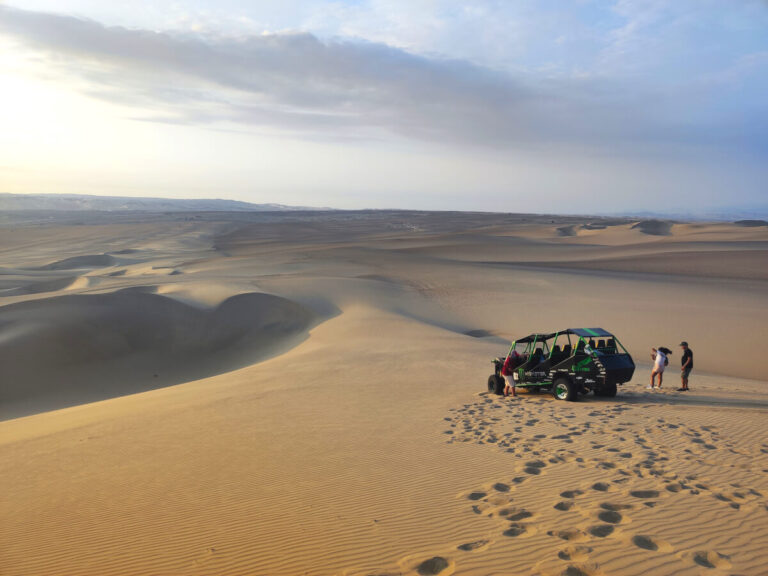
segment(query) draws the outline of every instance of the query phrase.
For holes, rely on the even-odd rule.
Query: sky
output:
[[[106,2],[95,0],[0,0],[0,192],[216,198],[310,206],[592,214],[646,212],[695,215],[723,211],[768,209],[768,0],[477,0],[471,3],[428,0],[271,1],[205,0]]]

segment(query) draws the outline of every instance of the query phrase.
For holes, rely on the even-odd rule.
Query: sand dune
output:
[[[136,223],[99,214],[97,226],[56,223],[0,231],[4,296],[0,302],[0,391],[5,420],[0,423],[0,573],[45,575],[216,574],[234,575],[507,574],[552,575],[730,574],[761,575],[768,564],[768,454],[765,338],[767,229],[733,224],[677,223],[663,236],[632,228],[636,221],[504,215],[365,212],[297,215],[207,215],[190,224],[158,215]],[[614,399],[585,396],[575,403],[558,402],[548,394],[523,393],[513,401],[484,392],[491,359],[505,351],[509,340],[529,332],[600,324],[617,333],[636,358],[639,370]],[[666,345],[675,350],[662,392],[646,390],[651,345]],[[697,357],[691,392],[678,393],[677,342],[689,339]],[[40,267],[82,257],[74,268],[31,270]],[[39,281],[51,291],[23,291]],[[115,261],[90,260],[93,254],[109,254]]]
[[[671,235],[672,231],[673,223],[667,221],[651,220],[647,220],[636,223],[631,227],[634,229],[638,229],[646,234],[657,236],[666,236]]]
[[[288,300],[267,294],[243,294],[229,298],[212,310],[205,310],[159,295],[151,287],[124,289],[113,293],[65,296],[19,303],[0,308],[0,363],[3,367],[4,384],[0,393],[3,419],[113,397],[196,379],[235,369],[281,351],[301,338],[313,321],[313,316],[307,309]]]
[[[99,254],[97,255],[92,255],[72,257],[57,261],[38,268],[40,270],[73,270],[87,268],[100,268],[113,265],[116,261],[112,256],[105,254]]]
[[[67,289],[77,282],[78,277],[68,276],[49,280],[35,281],[19,286],[14,286],[4,289],[0,292],[0,296],[14,296],[32,294],[39,294],[49,292],[55,292]]]

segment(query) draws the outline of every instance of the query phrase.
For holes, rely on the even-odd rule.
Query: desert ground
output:
[[[0,219],[0,567],[2,575],[491,575],[761,575],[768,558],[768,225],[645,221],[578,217],[372,211],[275,213],[5,213]],[[615,333],[636,359],[637,371],[615,398],[584,396],[574,403],[523,390],[517,398],[497,397],[485,389],[492,362],[518,336],[570,327],[602,327]],[[674,350],[662,391],[648,391],[651,346],[666,346]],[[688,340],[696,357],[690,392],[679,393],[680,340]]]

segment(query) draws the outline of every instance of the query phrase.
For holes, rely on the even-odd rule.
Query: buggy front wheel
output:
[[[576,384],[569,378],[562,376],[556,379],[553,383],[553,395],[557,400],[576,401],[578,397],[578,389]]]

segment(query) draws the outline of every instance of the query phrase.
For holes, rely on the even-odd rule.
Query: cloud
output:
[[[166,33],[106,26],[94,21],[47,13],[25,11],[0,5],[0,30],[24,46],[45,55],[47,67],[78,81],[81,88],[92,96],[136,108],[135,116],[146,120],[196,124],[221,124],[252,128],[273,128],[320,137],[368,137],[389,133],[422,140],[502,147],[541,145],[585,146],[608,150],[639,142],[694,141],[688,129],[668,120],[685,100],[677,95],[671,103],[666,92],[602,77],[547,79],[512,75],[463,61],[423,56],[384,44],[354,40],[321,40],[308,32],[225,37],[204,33]]]

